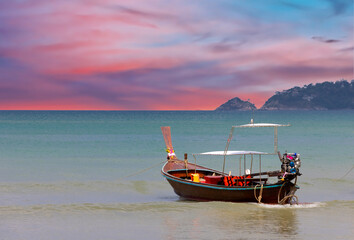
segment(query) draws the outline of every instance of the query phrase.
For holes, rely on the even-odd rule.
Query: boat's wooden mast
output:
[[[277,154],[278,150],[278,133],[276,125],[274,128],[274,154]]]
[[[226,155],[231,141],[233,136],[234,128],[235,127],[231,127],[230,133],[228,138],[226,146],[224,152],[224,158],[223,167],[223,171],[221,172],[225,173],[225,169]]]

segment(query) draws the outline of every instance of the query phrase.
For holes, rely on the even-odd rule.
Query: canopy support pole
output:
[[[239,176],[241,176],[241,162],[242,156],[241,154],[239,161]]]
[[[245,175],[244,180],[244,187],[246,184],[246,172],[245,174],[246,170],[246,155],[244,155],[244,177]]]
[[[253,158],[253,154],[251,154],[251,163],[250,170],[250,174],[252,174]]]
[[[261,171],[262,173],[261,168],[261,155],[259,155],[259,163],[260,175],[259,173],[260,182],[261,184]]]

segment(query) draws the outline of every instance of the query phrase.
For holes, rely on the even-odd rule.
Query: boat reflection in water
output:
[[[296,237],[299,231],[299,224],[297,214],[298,209],[292,207],[276,208],[266,208],[252,204],[241,203],[237,204],[231,203],[205,202],[199,203],[188,202],[192,205],[189,210],[181,210],[186,214],[179,214],[174,218],[167,217],[163,220],[165,227],[167,239],[266,239],[282,239]]]

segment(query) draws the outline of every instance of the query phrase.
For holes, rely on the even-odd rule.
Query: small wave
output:
[[[80,213],[84,212],[88,213],[109,212],[145,212],[143,211],[152,212],[175,212],[186,211],[191,210],[195,205],[191,204],[177,202],[151,202],[147,203],[121,203],[111,204],[93,203],[71,204],[44,204],[25,206],[0,206],[0,212],[3,214],[10,214],[23,213],[27,214],[50,213]]]
[[[301,181],[300,186],[312,186],[315,184],[311,182],[302,182]]]
[[[111,191],[134,191],[143,194],[145,194],[152,190],[157,189],[166,188],[165,182],[157,181],[120,181],[97,181],[75,182],[68,181],[62,182],[58,182],[42,183],[38,182],[8,183],[1,183],[0,188],[1,192],[17,192],[50,191],[56,192],[81,191],[100,191],[104,190]]]
[[[312,203],[301,203],[293,205],[287,204],[283,205],[271,204],[263,204],[265,203],[255,204],[258,206],[264,208],[284,209],[295,209],[310,208],[314,208],[323,207],[327,205],[326,203],[322,202],[314,202]]]
[[[345,179],[329,178],[316,178],[312,180],[322,182],[334,183],[338,183],[342,184],[346,183],[350,183],[350,184],[354,183],[354,179],[344,178]]]
[[[334,200],[326,202],[328,205],[329,206],[336,206],[345,207],[354,208],[354,200]]]

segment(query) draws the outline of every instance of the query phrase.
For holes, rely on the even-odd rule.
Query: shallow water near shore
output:
[[[350,171],[354,163],[354,111],[296,111],[254,112],[255,122],[289,123],[293,126],[279,129],[279,150],[300,153],[302,162],[301,171],[303,175],[298,180],[299,189],[297,193],[300,205],[284,206],[249,203],[202,202],[189,201],[179,198],[160,174],[161,162],[166,158],[165,148],[160,126],[171,126],[173,144],[177,155],[224,149],[231,125],[249,123],[252,112],[238,112],[228,113],[201,111],[179,111],[175,112],[139,111],[0,111],[0,147],[1,153],[0,180],[0,239],[219,239],[350,239],[354,237],[354,170]],[[229,149],[236,150],[256,150],[269,152],[273,150],[273,131],[265,129],[238,131]],[[278,157],[263,160],[264,170],[280,169]],[[198,163],[220,169],[223,162],[216,159],[202,158]],[[235,173],[237,164],[231,159],[227,167]],[[139,174],[135,173],[155,165],[152,169]]]

